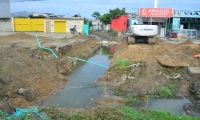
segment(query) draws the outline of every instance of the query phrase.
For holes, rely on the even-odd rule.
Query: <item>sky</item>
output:
[[[119,9],[125,8],[127,13],[138,12],[139,8],[153,8],[154,6],[154,0],[10,0],[10,5],[11,13],[19,12],[24,11],[30,12],[45,13],[52,13],[56,15],[59,15],[72,16],[76,14],[80,14],[83,17],[85,17],[89,19],[92,19],[92,13],[96,11],[100,13],[102,15],[109,12],[110,9],[121,8]],[[200,0],[159,0],[158,4],[158,8],[172,8],[175,10],[200,10]]]

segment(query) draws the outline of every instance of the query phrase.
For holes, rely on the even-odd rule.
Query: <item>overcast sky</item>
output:
[[[110,9],[120,8],[120,9],[124,7],[126,10],[126,12],[137,12],[140,7],[145,7],[150,8],[154,7],[154,0],[38,0],[40,1],[32,0],[9,0],[11,1],[10,5],[12,13],[17,12],[25,11],[29,12],[48,13],[52,13],[57,15],[61,15],[72,16],[75,14],[79,14],[83,17],[85,17],[91,19],[91,14],[95,11],[97,11],[101,13],[101,15],[108,13]],[[158,7],[163,8],[172,8],[178,10],[200,10],[200,0],[159,0],[159,2]],[[18,1],[23,1],[21,2],[16,2]]]

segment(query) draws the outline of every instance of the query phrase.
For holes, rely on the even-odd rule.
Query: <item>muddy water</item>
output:
[[[152,99],[145,102],[140,106],[139,106],[135,109],[139,109],[143,108],[151,110],[161,111],[165,111],[178,115],[185,114],[185,111],[183,110],[183,106],[188,103],[190,103],[192,102],[188,99],[184,97],[175,97],[177,98],[172,98],[168,99],[164,98],[160,99]],[[195,112],[191,112],[195,117],[200,118],[200,114]]]
[[[159,111],[168,111],[174,114],[183,114],[184,112],[183,107],[186,103],[190,103],[192,102],[188,99],[183,97],[178,97],[176,98],[172,98],[168,99],[164,98],[160,99],[152,99],[147,101],[139,107],[141,107],[147,109]]]
[[[67,75],[67,76],[69,80],[68,81],[61,90],[57,91],[55,94],[44,101],[44,106],[58,105],[58,107],[73,108],[83,108],[87,109],[91,107],[94,101],[102,96],[102,86],[96,83],[95,81],[100,77],[104,75],[104,72],[106,68],[89,63],[82,62],[78,62],[78,63],[74,69],[72,69],[72,72]],[[109,66],[109,62],[112,56],[110,53],[110,51],[109,47],[105,46],[102,47],[102,48],[93,54],[89,56],[86,60],[100,64],[107,66]]]

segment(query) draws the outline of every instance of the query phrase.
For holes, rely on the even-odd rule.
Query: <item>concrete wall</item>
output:
[[[13,22],[13,18],[0,18],[0,31],[14,31],[14,27],[12,26],[14,26]]]
[[[9,0],[0,0],[0,18],[10,18],[11,17],[10,8],[10,4]]]
[[[197,30],[197,37],[200,37],[200,30]]]
[[[70,28],[71,28],[75,27],[73,26],[76,25],[76,29],[78,33],[80,32],[81,34],[83,30],[84,20],[82,19],[65,19],[66,23],[66,33],[70,33]],[[46,33],[47,32],[46,29],[46,21],[50,21],[51,23],[51,32],[55,32],[54,29],[54,21],[60,20],[58,19],[45,19],[44,22],[44,32]],[[64,19],[59,19],[62,20]]]
[[[68,19],[70,20],[66,20],[66,32],[69,33],[70,33],[70,28],[73,28],[76,24],[76,29],[79,34],[79,32],[82,33],[83,29],[84,21],[82,20],[76,20],[70,19],[72,20]]]

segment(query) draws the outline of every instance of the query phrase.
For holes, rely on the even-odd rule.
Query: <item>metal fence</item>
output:
[[[198,31],[195,29],[184,29],[180,30],[173,30],[170,32],[176,33],[182,37],[185,38],[192,38],[200,36],[199,35],[199,31]],[[169,30],[168,28],[167,33],[171,31]]]

